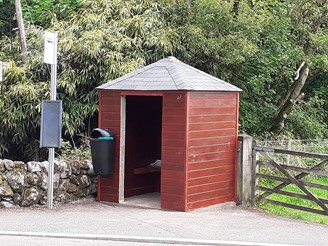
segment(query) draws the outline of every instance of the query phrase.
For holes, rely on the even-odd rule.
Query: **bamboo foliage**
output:
[[[101,0],[96,3],[90,0],[82,0],[79,13],[70,17],[65,21],[55,21],[52,30],[57,31],[59,35],[58,52],[58,68],[57,97],[63,101],[63,137],[71,140],[78,134],[87,134],[90,130],[90,122],[96,127],[98,101],[96,87],[101,84],[139,68],[144,64],[173,53],[177,46],[173,42],[178,42],[178,36],[173,28],[167,26],[162,16],[167,13],[166,5],[158,2],[133,0],[127,1],[117,0],[111,1]],[[49,98],[49,86],[50,76],[49,67],[43,63],[43,29],[30,24],[27,29],[28,45],[27,62],[21,65],[13,61],[6,61],[10,66],[5,72],[5,80],[1,87],[2,93],[0,97],[0,123],[5,130],[0,135],[0,153],[15,152],[25,158],[39,158],[38,144],[40,121],[41,100]],[[10,47],[1,47],[1,52],[10,54]],[[29,156],[24,150],[29,152],[34,156]],[[16,39],[14,44],[18,44]]]

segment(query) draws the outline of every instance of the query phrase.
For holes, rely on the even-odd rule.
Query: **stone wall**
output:
[[[20,161],[14,161],[6,159],[2,160],[0,158],[0,207],[26,207],[38,204],[45,205],[47,200],[47,179],[49,163],[47,161],[41,162],[37,162],[33,161],[25,163]],[[64,203],[76,200],[80,198],[87,197],[91,195],[96,195],[97,189],[97,176],[94,175],[93,168],[91,161],[55,161],[54,190],[54,204],[59,203]]]

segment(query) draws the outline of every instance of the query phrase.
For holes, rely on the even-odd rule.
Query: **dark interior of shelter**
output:
[[[152,164],[161,159],[162,105],[162,97],[156,96],[126,96],[126,117],[125,150],[125,181],[124,196],[127,197],[160,191],[160,169],[157,165],[154,169]]]

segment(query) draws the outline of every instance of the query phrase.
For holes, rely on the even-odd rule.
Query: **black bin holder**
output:
[[[90,144],[91,150],[92,162],[94,169],[94,173],[97,175],[109,175],[113,173],[114,157],[114,134],[106,129],[96,128],[91,131],[90,136]]]

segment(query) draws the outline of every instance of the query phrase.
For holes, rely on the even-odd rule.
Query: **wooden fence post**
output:
[[[237,184],[237,202],[242,205],[247,206],[255,206],[255,181],[256,177],[255,170],[256,156],[253,150],[253,137],[246,135],[240,135],[238,139],[240,144],[239,145],[238,167]]]

